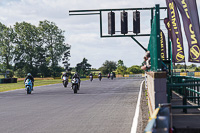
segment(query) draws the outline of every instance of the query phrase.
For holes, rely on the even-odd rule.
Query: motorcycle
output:
[[[67,87],[68,83],[68,78],[69,77],[63,76],[62,81],[63,79],[62,83],[63,81],[63,86],[66,87]]]
[[[27,92],[27,94],[31,94],[31,93],[33,90],[33,84],[31,80],[29,79],[28,78],[25,82],[25,89]]]
[[[113,80],[114,76],[113,74],[110,75],[111,79],[112,80]]]
[[[108,80],[110,78],[110,74],[108,74],[107,76]]]
[[[93,76],[90,76],[90,80],[92,83],[93,77]]]
[[[98,75],[99,81],[101,81],[102,77],[101,75]]]
[[[79,79],[77,78],[73,78],[71,82],[72,84],[72,88],[75,94],[76,92],[77,94],[77,90],[78,91],[80,86],[79,83]]]

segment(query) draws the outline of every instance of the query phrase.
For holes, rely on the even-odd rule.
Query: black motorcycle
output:
[[[102,76],[100,75],[98,75],[99,81],[103,80],[102,79]]]
[[[67,87],[68,83],[68,77],[64,76],[63,76],[62,80],[63,79],[62,83],[63,81],[63,86],[66,87]]]
[[[92,83],[93,77],[93,76],[90,76],[90,80]]]
[[[112,73],[110,76],[111,80],[113,80],[114,76]]]
[[[76,92],[77,94],[77,90],[78,91],[80,86],[79,83],[79,79],[77,78],[73,78],[71,82],[72,84],[72,88],[75,94]]]

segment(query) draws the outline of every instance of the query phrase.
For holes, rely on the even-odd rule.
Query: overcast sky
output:
[[[0,0],[0,22],[8,26],[12,26],[17,22],[22,22],[24,21],[32,24],[38,26],[40,20],[41,21],[48,20],[56,23],[59,28],[65,31],[65,42],[71,45],[71,54],[70,63],[73,68],[76,64],[81,62],[84,56],[92,66],[92,68],[97,68],[101,67],[105,60],[114,61],[123,60],[125,65],[129,67],[133,65],[141,65],[145,53],[143,49],[130,38],[100,38],[99,17],[98,15],[86,16],[69,16],[69,10],[80,10],[101,9],[124,8],[154,7],[157,3],[162,7],[166,6],[165,0],[100,0]],[[141,33],[150,33],[150,11],[141,11]],[[149,41],[149,37],[135,37],[144,47],[147,47]],[[107,35],[107,12],[103,14],[103,33]],[[119,30],[120,19],[118,14],[120,13],[118,11],[116,14],[116,29]],[[166,11],[161,11],[161,17],[165,17]],[[200,1],[197,0],[198,9],[200,9]],[[164,25],[161,21],[161,26],[165,33]],[[132,12],[129,12],[129,19],[131,19]],[[129,30],[132,29],[131,25],[130,23]],[[185,50],[186,58],[188,53]],[[183,45],[187,46],[187,42]]]

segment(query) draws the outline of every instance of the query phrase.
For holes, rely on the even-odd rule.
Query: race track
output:
[[[80,91],[78,91],[78,94],[74,94],[70,87],[72,85],[69,83],[67,88],[65,88],[60,84],[51,85],[45,86],[35,87],[31,95],[27,95],[24,89],[13,91],[0,93],[0,132],[3,133],[130,133],[139,91],[142,78],[135,78],[133,79],[116,79],[112,80],[104,79],[103,78],[101,82],[94,78],[93,82],[87,81],[82,81],[81,84]]]

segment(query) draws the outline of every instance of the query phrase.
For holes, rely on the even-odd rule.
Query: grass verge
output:
[[[19,81],[16,83],[10,83],[0,84],[0,92],[8,91],[13,90],[25,88],[24,83],[24,81],[22,80],[20,81]],[[62,83],[62,80],[60,79],[53,79],[41,80],[37,79],[39,80],[35,80],[34,85],[34,87],[39,86],[46,85],[55,84]],[[81,81],[87,80],[89,79],[81,79]],[[71,81],[72,80],[69,80],[69,84]]]
[[[10,83],[0,84],[0,92],[8,91],[13,90],[25,88],[24,83],[24,81],[22,80],[20,81],[19,81],[16,83]],[[35,80],[34,85],[35,87],[38,86],[53,84],[61,83],[61,79],[53,79],[49,80]]]

